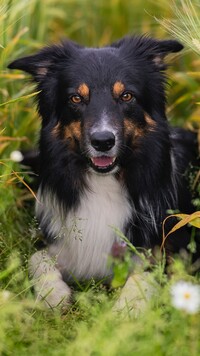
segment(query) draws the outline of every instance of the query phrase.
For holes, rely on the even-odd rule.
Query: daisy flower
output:
[[[13,151],[12,151],[10,155],[10,159],[15,162],[21,162],[23,160],[23,156],[21,152],[17,150]]]
[[[176,283],[171,287],[171,295],[172,305],[176,308],[184,311],[190,314],[194,314],[198,312],[200,309],[200,286],[192,284],[193,283],[182,281],[180,281]]]

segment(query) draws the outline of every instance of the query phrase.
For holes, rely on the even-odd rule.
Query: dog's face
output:
[[[139,149],[145,137],[157,131],[159,125],[159,121],[165,119],[165,95],[164,90],[165,78],[163,74],[165,67],[163,60],[164,56],[170,52],[176,52],[182,49],[182,45],[175,41],[158,41],[148,38],[127,37],[109,47],[99,48],[84,48],[72,42],[65,42],[59,46],[54,46],[44,49],[35,55],[14,61],[9,67],[20,69],[32,74],[40,90],[38,107],[43,120],[43,130],[49,133],[49,139],[62,141],[69,150],[81,156],[86,167],[98,173],[114,173],[123,165],[123,161]]]

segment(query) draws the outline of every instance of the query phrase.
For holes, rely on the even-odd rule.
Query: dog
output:
[[[107,261],[114,244],[121,241],[115,229],[122,231],[136,248],[152,249],[162,244],[162,223],[167,215],[167,211],[176,209],[185,213],[193,212],[185,171],[197,155],[196,137],[194,133],[170,127],[166,117],[166,88],[167,82],[165,57],[169,54],[179,52],[183,47],[177,40],[158,40],[145,36],[126,36],[120,40],[102,48],[87,48],[69,40],[42,49],[36,54],[15,60],[7,67],[25,71],[31,75],[37,84],[38,93],[38,112],[42,119],[42,125],[39,143],[39,186],[36,205],[36,215],[47,244],[46,249],[36,252],[32,257],[30,263],[30,272],[36,284],[35,288],[39,299],[44,299],[48,306],[54,307],[61,303],[70,301],[71,290],[68,285],[72,280],[105,279],[111,274]],[[188,232],[182,230],[166,240],[166,250],[175,253],[187,248],[190,238]]]

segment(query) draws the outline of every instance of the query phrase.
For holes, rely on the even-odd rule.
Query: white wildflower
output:
[[[2,301],[5,302],[6,301],[10,298],[11,294],[9,291],[5,290],[3,292],[2,290],[1,297]]]
[[[171,287],[171,289],[172,303],[175,308],[183,310],[189,314],[193,314],[197,313],[200,309],[200,286],[192,284],[193,283],[183,281],[179,281]]]
[[[21,152],[17,150],[13,151],[12,151],[10,155],[10,159],[15,162],[21,162],[23,160],[23,156]]]

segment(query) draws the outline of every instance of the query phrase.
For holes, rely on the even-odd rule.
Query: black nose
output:
[[[96,132],[92,134],[90,138],[91,140],[91,145],[98,151],[100,151],[104,152],[110,150],[115,144],[115,137],[113,133],[109,131],[104,131],[100,132]]]

